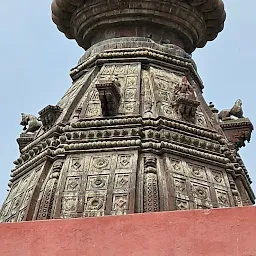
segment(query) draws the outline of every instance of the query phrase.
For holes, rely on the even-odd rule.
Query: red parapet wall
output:
[[[128,215],[124,216],[112,216],[93,218],[41,221],[3,224],[0,224],[0,256],[104,256],[173,256],[256,256],[256,207],[243,207],[236,208],[167,212]]]

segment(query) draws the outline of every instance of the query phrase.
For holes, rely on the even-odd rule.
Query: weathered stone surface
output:
[[[251,180],[233,142],[226,133],[229,116],[236,115],[236,129],[241,129],[243,113],[239,102],[232,109],[220,113],[222,123],[217,118],[218,112],[212,105],[208,106],[205,102],[202,93],[203,85],[190,54],[196,47],[217,35],[221,28],[224,20],[223,1],[122,1],[89,1],[69,1],[55,0],[52,6],[55,21],[65,33],[75,36],[78,43],[86,49],[92,44],[70,73],[73,84],[56,106],[48,106],[39,112],[41,120],[27,114],[22,123],[26,128],[26,133],[33,130],[30,141],[19,139],[21,155],[15,162],[16,167],[11,171],[10,192],[0,212],[1,222],[58,218],[68,218],[113,215],[122,215],[139,212],[219,208],[241,206],[253,204],[255,199],[254,194],[250,186]]]
[[[223,28],[226,15],[224,9],[224,5],[222,0],[191,1],[172,1],[174,0],[165,1],[161,0],[151,1],[140,0],[118,1],[112,0],[108,1],[102,0],[97,2],[92,0],[86,1],[74,1],[70,4],[65,0],[54,0],[52,4],[52,18],[58,29],[68,37],[76,40],[80,46],[86,49],[97,42],[117,37],[129,37],[133,36],[140,37],[150,37],[156,42],[170,42],[184,48],[187,52],[191,52],[197,47],[203,47],[209,41],[214,40]],[[108,26],[113,23],[116,26]]]

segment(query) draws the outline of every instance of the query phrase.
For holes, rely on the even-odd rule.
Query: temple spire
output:
[[[250,185],[251,181],[247,170],[239,154],[239,150],[250,138],[253,127],[249,119],[244,117],[240,99],[233,108],[219,112],[212,103],[208,107],[202,95],[203,85],[191,55],[196,48],[205,46],[207,42],[215,39],[224,26],[225,16],[224,6],[222,0],[190,0],[186,1],[166,0],[149,1],[143,0],[118,1],[114,0],[54,0],[52,4],[52,18],[58,29],[71,39],[75,39],[79,46],[87,50],[70,73],[73,82],[70,88],[55,106],[49,105],[39,111],[38,117],[27,114],[22,115],[24,130],[18,139],[20,150],[20,157],[14,162],[17,167],[11,172],[10,191],[3,205],[0,216],[2,222],[113,215],[121,215],[129,213],[234,207],[254,204],[255,197]]]

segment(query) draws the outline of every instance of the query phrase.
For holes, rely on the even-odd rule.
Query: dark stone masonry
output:
[[[21,125],[25,128],[17,140],[20,150],[20,157],[14,161],[15,167],[11,172],[10,191],[0,211],[0,221],[5,222],[112,215],[121,215],[134,213],[245,206],[254,204],[255,197],[250,185],[251,181],[248,173],[239,154],[239,150],[250,138],[253,126],[248,118],[244,117],[241,100],[237,100],[232,108],[219,112],[212,103],[206,104],[202,94],[203,85],[190,54],[197,48],[205,46],[208,41],[214,40],[223,29],[226,14],[222,0],[74,0],[54,0],[52,4],[52,18],[57,27],[68,39],[74,39],[86,52],[80,59],[77,66],[71,70],[72,86],[55,106],[47,106],[39,112],[38,117],[23,113]]]

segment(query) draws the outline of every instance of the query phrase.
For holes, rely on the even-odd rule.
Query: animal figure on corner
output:
[[[24,126],[23,130],[25,134],[26,133],[31,132],[31,133],[35,132],[42,126],[42,122],[36,117],[32,115],[28,114],[21,113],[22,118],[21,119],[20,125]]]
[[[238,99],[235,103],[233,107],[230,109],[225,109],[221,111],[218,115],[219,119],[222,121],[224,121],[232,119],[232,116],[239,118],[244,118],[243,113],[242,107],[242,103],[241,99]]]

